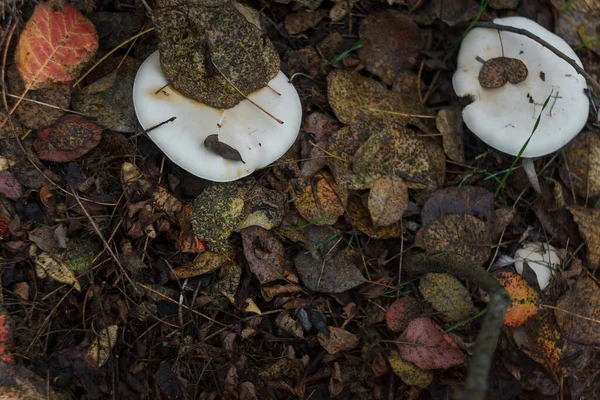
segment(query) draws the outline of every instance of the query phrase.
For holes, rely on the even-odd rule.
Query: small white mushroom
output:
[[[293,144],[300,130],[302,111],[300,99],[294,87],[282,72],[269,82],[268,86],[252,93],[233,108],[225,110],[213,108],[185,97],[169,86],[160,66],[158,50],[145,60],[136,75],[133,92],[134,106],[139,122],[144,129],[149,129],[175,116],[175,121],[163,125],[149,132],[149,136],[162,151],[175,163],[192,174],[208,180],[220,182],[231,181],[241,178],[279,159]],[[211,149],[205,146],[205,140],[208,136],[218,134],[218,141],[225,144],[238,151],[243,161],[236,161],[224,158]],[[248,98],[284,122],[281,124],[251,103]]]
[[[458,96],[469,96],[473,102],[463,109],[463,119],[470,130],[491,147],[514,156],[518,155],[532,132],[545,100],[552,94],[548,105],[542,114],[539,125],[521,157],[535,157],[542,156],[560,149],[579,133],[587,121],[589,103],[585,92],[586,80],[567,63],[542,45],[523,35],[493,29],[477,28],[470,31],[463,41],[459,52],[457,70],[453,77],[453,86]],[[521,60],[528,70],[526,79],[516,84],[508,82],[501,87],[486,89],[480,85],[479,74],[485,62],[500,57]],[[493,20],[496,24],[520,28],[528,31],[549,43],[581,66],[581,62],[569,45],[559,37],[531,20],[519,16]]]
[[[561,265],[562,261],[556,248],[546,243],[533,242],[529,242],[522,245],[515,253],[515,268],[519,274],[523,274],[524,262],[527,262],[528,266],[535,272],[540,289],[543,290],[548,286],[551,277],[557,272]]]

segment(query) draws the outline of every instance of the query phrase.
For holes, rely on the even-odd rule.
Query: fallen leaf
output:
[[[225,159],[235,161],[240,161],[245,164],[238,150],[227,144],[218,140],[218,134],[212,134],[207,136],[204,142],[204,146],[211,150],[218,155]]]
[[[453,340],[436,324],[430,319],[426,317],[422,317],[411,321],[399,338],[402,343],[398,345],[403,360],[413,363],[418,367],[425,370],[434,369],[445,369],[464,363],[464,355]]]
[[[589,209],[582,206],[572,205],[566,207],[571,213],[587,246],[588,254],[588,260],[591,268],[596,269],[600,264],[600,208]]]
[[[333,371],[331,375],[328,387],[330,398],[332,398],[336,396],[342,392],[344,387],[343,382],[342,374],[339,363],[335,362],[333,367]]]
[[[495,89],[503,86],[508,82],[515,84],[522,82],[527,78],[528,70],[525,64],[520,60],[515,58],[501,57],[492,58],[484,62],[478,77],[480,85],[484,88],[489,89]]]
[[[415,65],[421,48],[421,33],[416,23],[409,17],[401,13],[390,11],[372,13],[364,19],[360,26],[359,35],[364,38],[362,46],[358,51],[358,55],[365,66],[366,70],[380,77],[382,81],[388,85],[392,84],[401,71],[410,69]]]
[[[495,219],[495,215],[493,194],[486,189],[474,186],[465,186],[461,187],[449,187],[435,191],[425,203],[422,212],[422,222],[424,227],[428,226],[434,221],[446,215],[455,214],[466,214],[471,215],[486,223],[492,223]]]
[[[47,253],[42,253],[35,258],[36,274],[38,278],[42,279],[48,276],[60,283],[67,285],[72,285],[76,291],[80,291],[81,289],[79,282],[72,271],[63,263],[55,259]]]
[[[600,345],[600,289],[597,283],[589,277],[583,277],[578,280],[575,286],[558,300],[554,313],[557,323],[561,330],[562,334],[567,340],[579,343],[595,346]]]
[[[64,229],[60,224],[53,227],[47,226],[40,226],[28,232],[28,239],[32,242],[36,244],[39,248],[48,253],[53,253],[58,252],[66,248],[66,243]]]
[[[457,124],[460,116],[460,110],[455,108],[447,108],[439,111],[436,118],[436,126],[442,137],[444,151],[448,158],[458,163],[465,163],[463,139],[462,135],[459,133]]]
[[[13,341],[13,322],[6,309],[0,307],[0,362],[3,362],[11,364],[14,362],[12,351]]]
[[[286,309],[279,314],[275,320],[275,325],[286,332],[291,335],[299,338],[303,338],[304,336],[303,328],[301,324],[293,318]]]
[[[280,240],[274,234],[267,230],[257,226],[253,226],[243,229],[241,232],[244,254],[250,269],[254,275],[258,278],[261,285],[282,279],[285,259],[284,256],[284,248]]]
[[[202,241],[194,235],[190,216],[191,214],[192,204],[185,204],[179,217],[180,233],[177,241],[175,245],[179,251],[189,253],[200,253],[206,250],[206,249]]]
[[[324,261],[319,257],[301,252],[295,259],[295,266],[304,284],[311,290],[322,293],[340,293],[351,289],[363,283],[365,279],[359,270],[343,252],[339,252],[332,258],[327,257]]]
[[[400,356],[399,352],[395,350],[391,350],[388,360],[392,369],[397,376],[400,377],[403,382],[408,385],[414,385],[423,388],[427,387],[431,382],[433,378],[433,375],[431,371],[425,370],[418,367],[414,364],[403,360]]]
[[[236,231],[240,231],[245,228],[252,226],[259,226],[267,230],[273,229],[279,226],[287,209],[287,200],[285,196],[281,191],[270,189],[256,183],[255,181],[247,180],[248,185],[247,194],[244,201],[244,208],[245,218],[236,226]]]
[[[220,270],[220,275],[221,279],[216,283],[214,287],[215,291],[223,295],[229,299],[233,303],[235,303],[234,299],[241,279],[242,270],[240,265],[234,263],[230,261],[222,266]]]
[[[417,318],[421,312],[419,302],[413,297],[409,296],[405,296],[393,302],[392,302],[385,315],[387,327],[394,332],[402,332],[408,325],[410,321]]]
[[[352,170],[352,162],[357,151],[368,138],[379,130],[377,126],[358,122],[342,128],[332,134],[329,140],[328,147],[328,152],[331,156],[326,159],[329,167],[338,183],[350,189],[356,190],[368,188],[370,183],[363,181],[361,176],[357,176]]]
[[[331,225],[335,223],[340,216],[344,214],[344,209],[347,202],[347,192],[344,187],[336,183],[330,172],[322,171],[317,173],[307,181],[297,182],[300,187],[299,193],[294,202],[296,208],[303,218],[318,225]]]
[[[418,245],[426,249],[428,253],[433,253],[454,252],[464,257],[474,264],[482,265],[489,257],[490,253],[489,234],[483,221],[471,215],[463,214],[452,214],[443,216],[435,220],[428,226],[420,231],[420,240]]]
[[[20,35],[15,57],[17,66],[27,89],[38,89],[46,87],[54,83],[70,81],[77,77],[81,69],[94,55],[98,47],[98,37],[94,25],[73,6],[67,5],[61,10],[54,10],[52,4],[46,3],[36,5],[32,15]]]
[[[474,306],[469,292],[454,276],[444,273],[428,273],[420,278],[419,290],[425,300],[432,304],[433,308],[444,315],[451,321],[460,321],[466,319],[472,315],[477,311]]]
[[[312,12],[304,10],[300,10],[296,12],[288,14],[284,19],[284,27],[286,31],[289,35],[296,35],[307,30],[316,26],[321,20],[327,16],[326,10],[320,10]]]
[[[229,259],[222,255],[208,251],[206,251],[199,255],[191,262],[173,269],[172,274],[172,279],[184,279],[207,274],[217,271],[226,264],[230,263]]]
[[[322,333],[318,333],[317,336],[319,343],[329,354],[335,354],[339,352],[354,349],[358,345],[359,339],[353,334],[341,328],[333,326],[329,326],[329,335]]]
[[[400,224],[395,224],[385,227],[381,227],[375,228],[370,214],[367,207],[364,205],[359,196],[354,196],[349,199],[347,207],[348,218],[354,227],[374,239],[381,239],[398,238],[402,236]]]
[[[540,309],[540,300],[538,292],[528,284],[526,280],[519,274],[511,272],[501,272],[496,275],[496,278],[508,292],[510,296],[510,302],[507,308],[504,319],[504,324],[511,327],[516,327],[524,324],[528,319],[537,314]]]
[[[408,190],[403,180],[399,177],[393,177],[388,176],[377,179],[374,183],[369,193],[368,206],[373,222],[374,228],[381,226],[389,226],[399,221],[408,205]]]
[[[110,325],[100,331],[98,336],[92,342],[86,354],[91,362],[91,367],[100,369],[105,364],[117,342],[118,334],[118,325]]]
[[[20,182],[17,180],[10,170],[5,170],[0,172],[0,195],[4,196],[12,200],[16,200],[20,198],[24,195],[24,189]]]
[[[38,132],[38,136],[34,143],[34,147],[40,159],[49,161],[60,162],[67,162],[72,161],[86,154],[100,143],[102,131],[101,127],[88,121],[84,118],[78,115],[69,114],[62,117],[51,127],[42,130]]]
[[[600,137],[595,133],[587,130],[577,135],[564,149],[565,158],[561,158],[560,168],[559,171],[561,179],[566,186],[573,189],[577,195],[585,199],[596,197],[600,195]]]

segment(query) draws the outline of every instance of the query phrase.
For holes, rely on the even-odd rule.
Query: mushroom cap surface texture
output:
[[[477,28],[470,31],[462,42],[458,57],[457,70],[453,77],[453,86],[458,97],[469,96],[474,101],[463,109],[463,119],[469,129],[491,147],[514,156],[518,155],[532,132],[545,100],[552,93],[549,103],[541,116],[539,125],[523,153],[522,157],[538,157],[560,149],[579,133],[587,121],[589,102],[584,90],[587,86],[585,78],[577,73],[568,63],[537,42],[523,35],[486,28]],[[479,84],[479,73],[485,61],[502,56],[521,60],[529,70],[526,80],[516,84],[508,82],[500,88],[486,89]],[[493,20],[497,24],[524,29],[549,43],[581,66],[581,62],[569,45],[559,37],[531,20],[520,17],[509,17]]]
[[[544,290],[549,284],[551,276],[556,273],[561,265],[562,261],[556,248],[546,243],[534,242],[529,242],[522,245],[515,253],[515,267],[518,273],[522,275],[525,261],[536,274],[537,280],[541,290]]]
[[[247,100],[243,100],[234,107],[226,110],[216,109],[185,97],[169,86],[160,66],[158,50],[144,61],[136,76],[133,90],[134,106],[140,124],[145,130],[176,116],[174,121],[163,125],[149,132],[149,136],[160,149],[175,163],[192,174],[205,179],[217,182],[233,181],[249,175],[257,169],[264,167],[280,158],[292,146],[299,132],[302,118],[302,106],[298,95],[294,87],[282,72],[269,82],[269,86],[249,94],[249,98],[285,123],[280,124]],[[218,140],[239,151],[243,162],[225,159],[204,145],[206,136],[218,134]]]

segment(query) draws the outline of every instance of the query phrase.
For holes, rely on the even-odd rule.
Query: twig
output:
[[[478,22],[475,26],[479,28],[483,28],[494,29],[513,33],[525,36],[535,41],[548,49],[571,66],[590,83],[598,95],[600,95],[600,86],[593,78],[590,74],[589,74],[572,59],[546,41],[524,29],[509,26],[501,25],[491,22]]]
[[[128,138],[128,140],[132,140],[138,137],[155,129],[170,122],[173,122],[177,117],[174,116],[160,123],[142,131],[137,133],[132,136]]]

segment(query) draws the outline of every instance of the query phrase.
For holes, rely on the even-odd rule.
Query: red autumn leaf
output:
[[[261,227],[256,226],[252,226],[242,230],[241,233],[244,251],[244,254],[248,262],[250,270],[256,275],[262,285],[263,284],[282,279],[282,273],[285,260],[284,253],[284,248],[280,240],[271,232]]]
[[[21,197],[24,193],[23,188],[19,181],[17,181],[13,174],[9,170],[5,170],[0,172],[0,194],[10,199],[15,200]]]
[[[38,133],[38,137],[34,143],[34,147],[40,159],[45,160],[59,162],[68,162],[82,156],[98,145],[101,139],[102,127],[92,123],[80,116],[70,114],[62,117],[51,127],[42,130]]]
[[[98,36],[93,24],[74,7],[67,5],[61,10],[53,10],[52,5],[48,3],[36,6],[33,14],[21,34],[16,51],[16,63],[23,81],[27,89],[32,90],[43,88],[55,83],[70,81],[77,77],[83,65],[91,59],[98,48]]]
[[[405,296],[392,303],[388,309],[385,316],[387,325],[389,329],[395,332],[402,332],[408,325],[410,321],[418,317],[420,313],[420,306],[418,302],[415,298],[409,296]]]
[[[446,369],[464,362],[464,355],[453,340],[434,322],[425,316],[411,321],[398,340],[404,343],[399,345],[400,352],[403,359],[412,363],[423,369]]]

